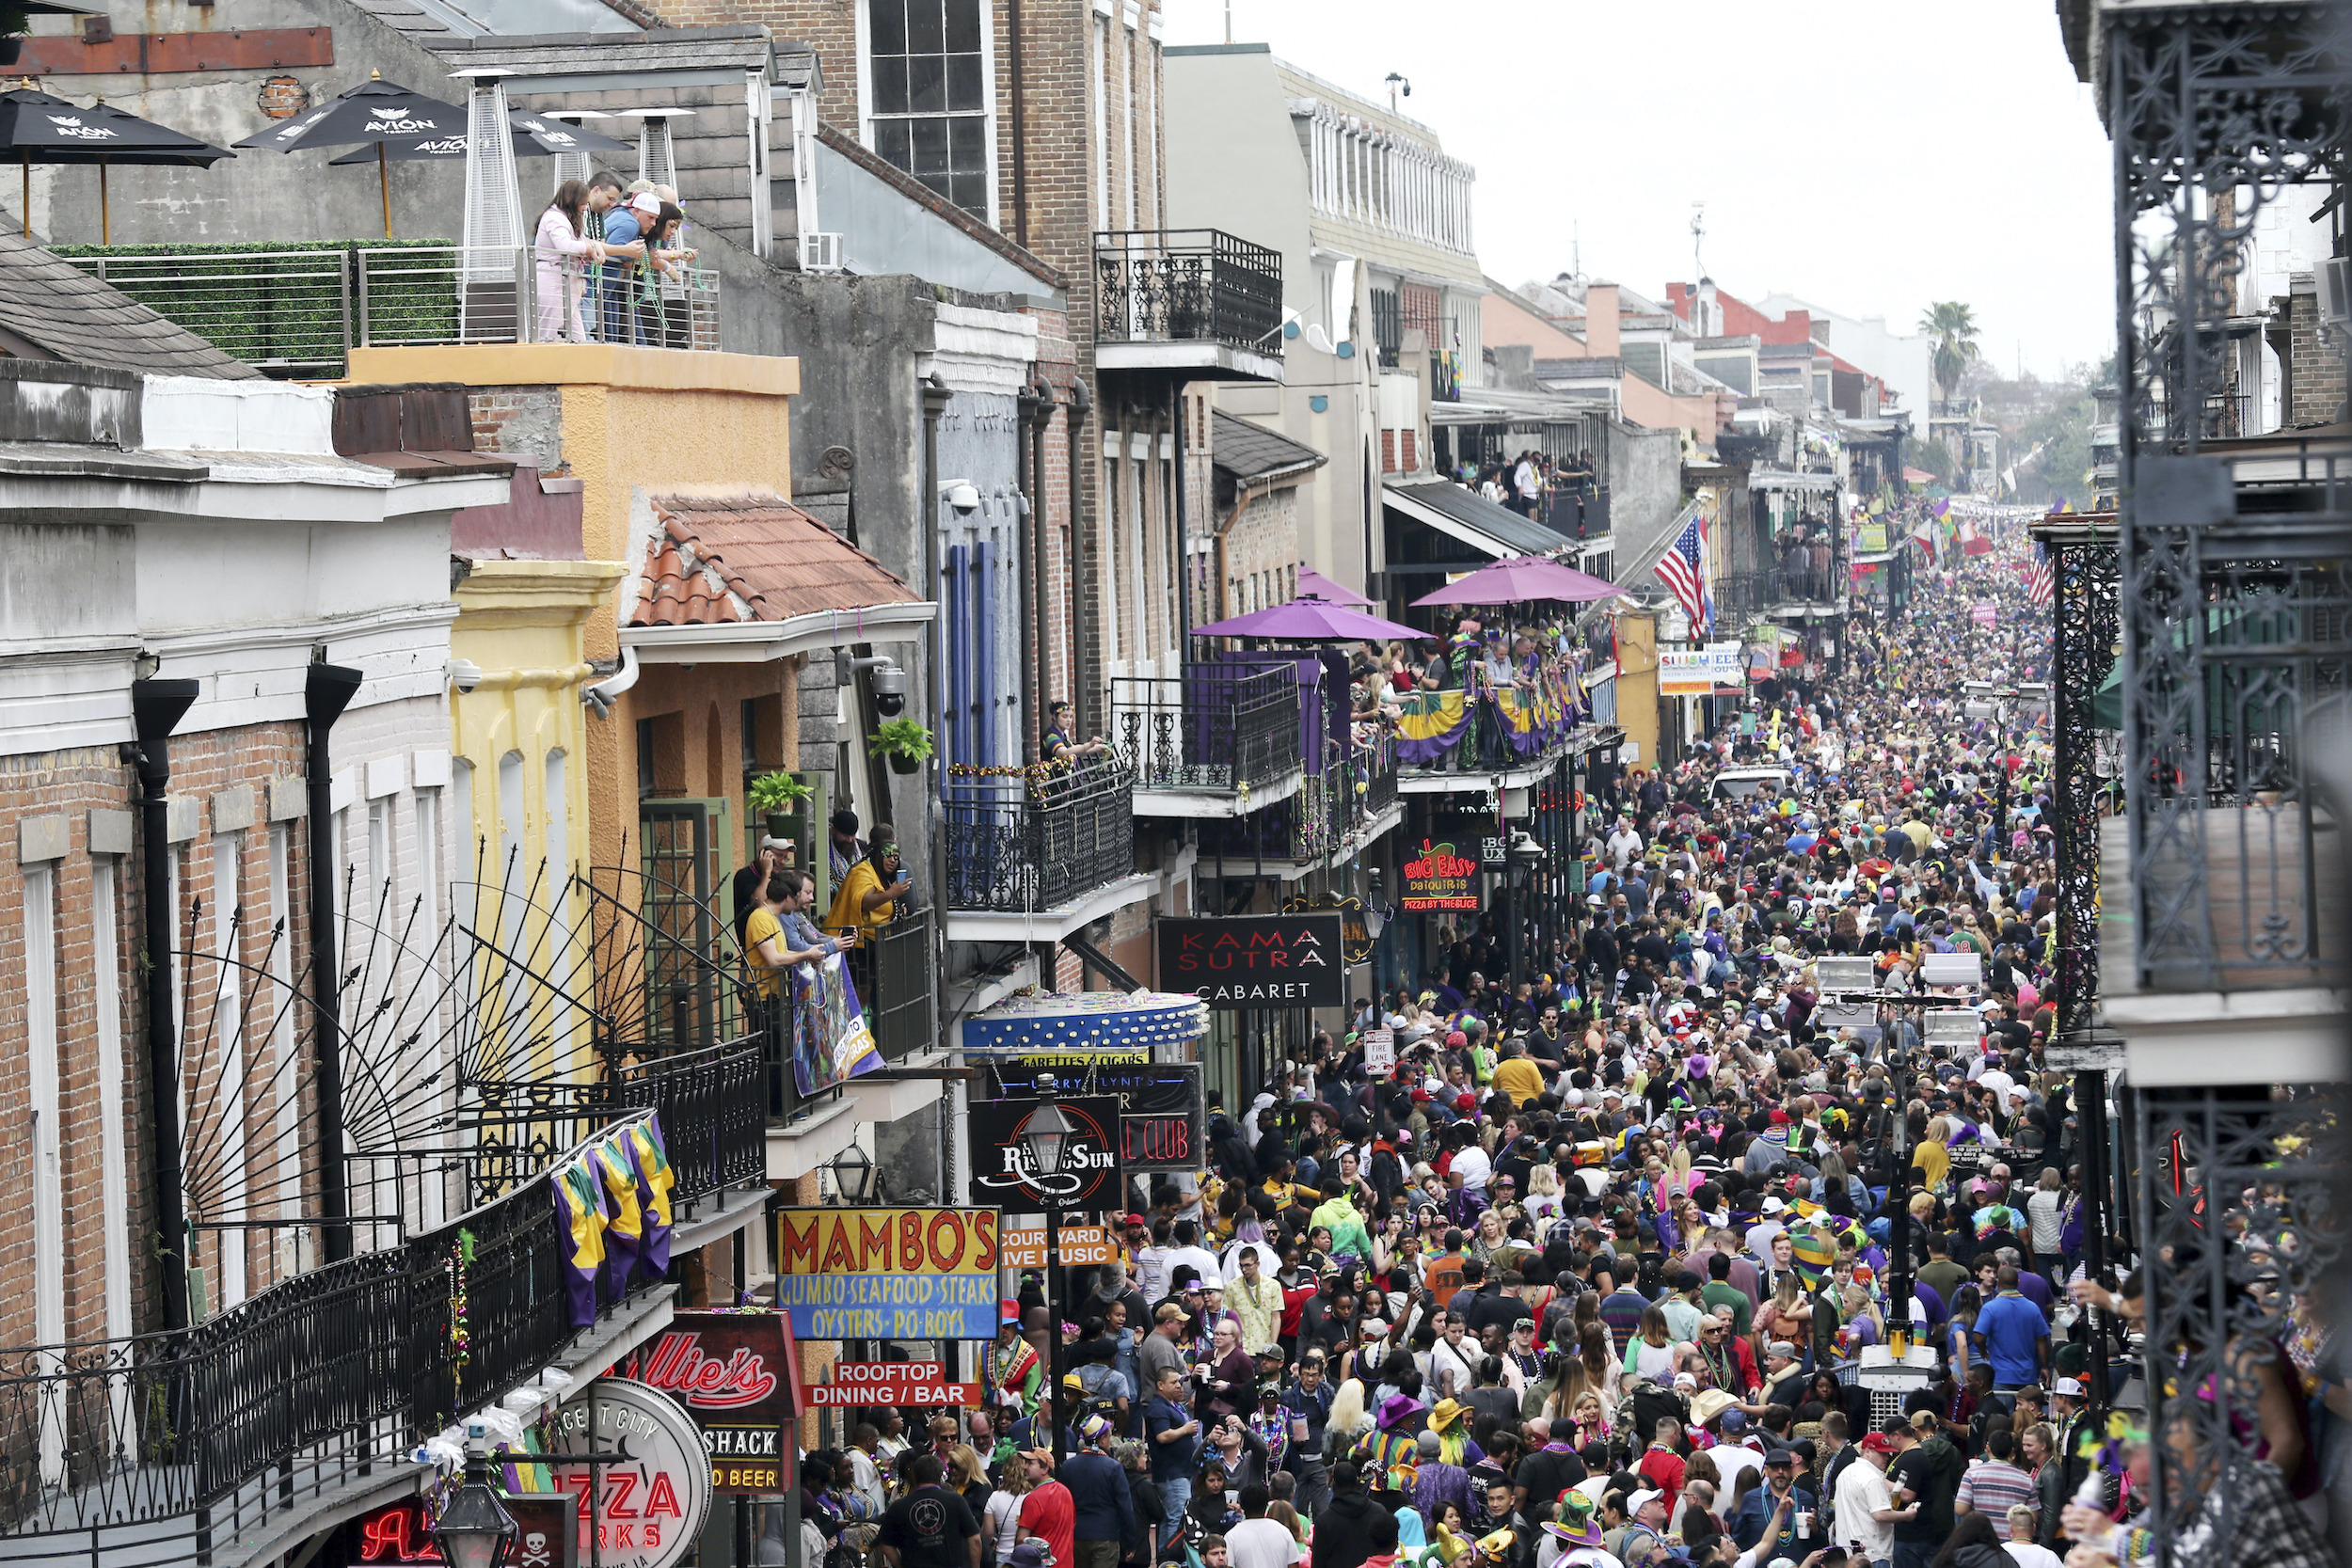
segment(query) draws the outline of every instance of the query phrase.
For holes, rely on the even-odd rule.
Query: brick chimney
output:
[[[1589,355],[1594,357],[1616,357],[1620,352],[1620,318],[1619,287],[1613,283],[1595,282],[1588,286],[1585,296],[1585,340]]]

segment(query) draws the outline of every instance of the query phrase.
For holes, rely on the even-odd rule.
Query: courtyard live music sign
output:
[[[1265,916],[1163,918],[1158,924],[1158,980],[1163,990],[1199,996],[1214,1010],[1344,1006],[1347,999],[1343,917],[1335,911]]]
[[[993,1338],[998,1323],[999,1212],[996,1209],[784,1209],[776,1212],[775,1247],[777,1305],[787,1311],[794,1336],[814,1338]]]
[[[1475,911],[1481,907],[1475,885],[1480,867],[1476,860],[1458,854],[1453,843],[1436,844],[1424,840],[1422,853],[1403,865],[1403,895],[1399,906],[1407,912],[1451,911]]]
[[[787,1491],[783,1425],[800,1414],[803,1402],[793,1339],[787,1315],[770,1310],[679,1312],[660,1337],[634,1354],[628,1375],[676,1399],[699,1427],[715,1493],[774,1494]]]

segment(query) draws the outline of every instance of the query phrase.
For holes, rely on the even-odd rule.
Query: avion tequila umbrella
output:
[[[237,142],[238,149],[254,148],[289,153],[310,148],[373,144],[378,168],[386,238],[392,235],[389,196],[388,145],[419,140],[456,137],[462,153],[468,124],[467,110],[382,80],[372,71],[371,77],[321,104]]]
[[[24,224],[29,233],[29,172],[32,163],[97,166],[102,214],[102,243],[111,243],[106,178],[109,164],[178,165],[204,167],[234,154],[228,150],[98,102],[87,108],[27,86],[0,94],[0,148],[14,153],[20,161]]]

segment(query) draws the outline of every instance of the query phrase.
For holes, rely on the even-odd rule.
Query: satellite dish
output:
[[[1334,346],[1321,324],[1310,324],[1305,329],[1304,337],[1310,346],[1322,353],[1330,354],[1335,352]]]

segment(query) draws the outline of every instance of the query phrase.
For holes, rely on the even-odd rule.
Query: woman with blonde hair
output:
[[[1537,1163],[1529,1174],[1528,1192],[1521,1204],[1538,1237],[1542,1237],[1551,1224],[1563,1215],[1563,1200],[1557,1169],[1549,1163]]]

